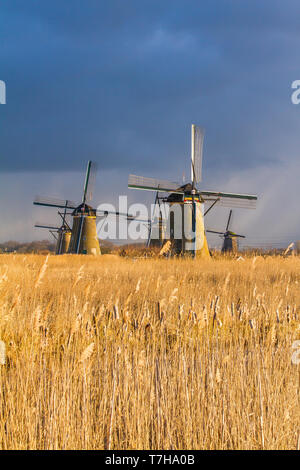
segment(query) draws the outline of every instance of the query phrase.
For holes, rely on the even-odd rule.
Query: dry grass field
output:
[[[300,338],[300,257],[251,257],[239,260],[222,258],[209,261],[142,259],[137,260],[108,255],[100,257],[76,256],[0,255],[0,339],[5,342],[7,351],[6,364],[0,366],[1,395],[0,400],[0,449],[300,449],[300,366],[292,363],[292,343]]]

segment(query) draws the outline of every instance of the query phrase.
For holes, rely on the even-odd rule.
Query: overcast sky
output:
[[[95,196],[96,203],[116,201],[119,194],[129,194],[131,201],[150,200],[148,195],[126,189],[128,173],[132,173],[181,181],[183,172],[189,176],[190,126],[192,122],[205,127],[205,135],[202,188],[259,194],[257,211],[235,211],[235,230],[242,231],[253,240],[277,238],[286,241],[300,238],[299,195],[300,165],[300,107],[291,103],[291,83],[300,78],[299,54],[300,46],[300,3],[296,1],[256,0],[241,1],[233,0],[68,0],[7,0],[0,3],[0,79],[7,83],[7,105],[0,105],[0,175],[1,219],[0,242],[10,239],[25,240],[46,238],[46,234],[32,228],[34,221],[56,219],[56,212],[38,209],[32,205],[32,199],[37,193],[80,199],[83,183],[83,174],[88,158],[99,163]],[[228,209],[219,209],[207,219],[208,228],[222,229],[228,215]]]

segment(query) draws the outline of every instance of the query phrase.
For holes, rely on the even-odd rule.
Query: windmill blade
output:
[[[45,197],[36,196],[36,197],[33,203],[35,205],[45,206],[52,207],[70,209],[75,209],[77,206],[75,202],[68,200],[64,200],[55,198]]]
[[[96,213],[96,218],[98,219],[102,219],[106,218],[108,214],[103,213],[101,214]]]
[[[232,219],[232,210],[230,210],[229,215],[228,222],[227,220],[226,232],[229,230],[229,226]]]
[[[199,191],[206,203],[207,202],[214,201],[218,199],[218,203],[220,206],[234,208],[240,208],[255,209],[256,207],[257,196],[255,195],[240,194],[209,191]]]
[[[164,180],[160,180],[153,178],[144,177],[135,175],[129,175],[128,183],[128,187],[132,189],[136,189],[153,191],[166,192],[184,194],[184,192],[178,188],[180,188],[180,184]]]
[[[220,235],[224,235],[224,232],[215,231],[213,230],[208,230],[207,228],[206,232],[211,233],[217,234]]]
[[[59,231],[52,230],[50,229],[49,231],[51,234],[55,239],[56,240],[58,240],[58,236],[56,235],[58,232]]]
[[[191,178],[193,182],[193,187],[197,183],[201,182],[202,178],[202,161],[203,151],[204,133],[204,129],[196,125],[192,124],[191,131]]]
[[[66,218],[67,215],[70,215],[70,213],[66,213],[66,208],[63,213],[62,213],[58,211],[59,216],[62,218],[62,225],[67,227],[67,228],[71,230],[70,226],[67,221]]]
[[[92,200],[94,187],[95,183],[97,169],[97,165],[95,162],[89,161],[88,162],[84,186],[84,190],[82,202],[85,203],[87,200],[90,201]]]
[[[51,230],[58,230],[56,231],[60,230],[60,227],[56,227],[58,226],[54,224],[45,224],[37,222],[34,226],[34,227],[39,228],[43,228]]]
[[[133,222],[140,222],[146,224],[150,224],[152,223],[151,219],[143,219],[133,216],[130,217],[126,219]]]
[[[149,223],[150,221],[150,219],[140,219],[133,215],[128,213],[124,213],[116,211],[109,211],[101,210],[97,210],[96,212],[96,216],[99,217],[104,217],[110,215],[114,215],[118,217],[125,217],[127,220],[132,221],[136,221]]]
[[[239,237],[240,238],[247,238],[243,235],[237,234],[233,232],[229,231],[226,233],[227,236],[235,238]]]
[[[219,203],[220,206],[229,208],[233,208],[252,209],[256,209],[256,201],[254,200],[241,199],[241,200],[235,198],[229,199],[231,198],[222,198],[221,196]]]
[[[119,212],[117,211],[101,210],[97,210],[96,212],[96,216],[99,217],[105,217],[109,215],[113,215],[122,217],[126,217],[129,220],[134,219],[134,215],[133,217],[131,214]]]

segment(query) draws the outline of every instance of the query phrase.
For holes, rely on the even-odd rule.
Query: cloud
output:
[[[204,2],[190,1],[188,9],[183,2],[134,1],[122,2],[73,1],[71,6],[69,2],[47,1],[41,3],[30,0],[26,3],[13,0],[3,6],[2,26],[4,41],[0,54],[4,79],[7,83],[8,103],[1,108],[2,148],[1,167],[3,171],[63,171],[79,169],[86,158],[95,159],[104,169],[134,168],[138,171],[148,171],[155,163],[158,172],[172,164],[179,166],[182,158],[188,151],[188,130],[191,122],[199,123],[207,129],[207,148],[210,168],[230,165],[241,169],[278,160],[283,149],[295,153],[299,146],[299,137],[295,130],[299,124],[300,113],[293,109],[290,100],[290,84],[297,76],[298,25],[297,14],[299,7],[296,2],[247,2],[242,5],[232,1]]]

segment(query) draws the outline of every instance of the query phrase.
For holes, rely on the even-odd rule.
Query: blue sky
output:
[[[283,239],[300,238],[299,193],[300,106],[291,104],[291,83],[300,78],[299,61],[300,39],[300,3],[295,1],[177,0],[168,1],[144,0],[85,0],[59,1],[9,0],[0,3],[0,79],[7,83],[7,104],[0,106],[1,201],[6,203],[0,214],[7,222],[0,235],[2,241],[9,237],[22,240],[42,237],[31,229],[36,209],[30,204],[36,191],[69,197],[81,194],[82,172],[88,159],[97,161],[99,170],[95,195],[100,200],[113,201],[119,193],[126,194],[127,174],[132,173],[180,180],[183,172],[189,175],[190,126],[192,122],[205,127],[203,187],[214,189],[259,193],[262,203],[256,213],[241,212],[236,219],[240,228],[253,236],[270,238],[274,231]],[[224,210],[210,222],[215,226],[223,223],[227,215]],[[130,193],[133,201],[142,195]]]

